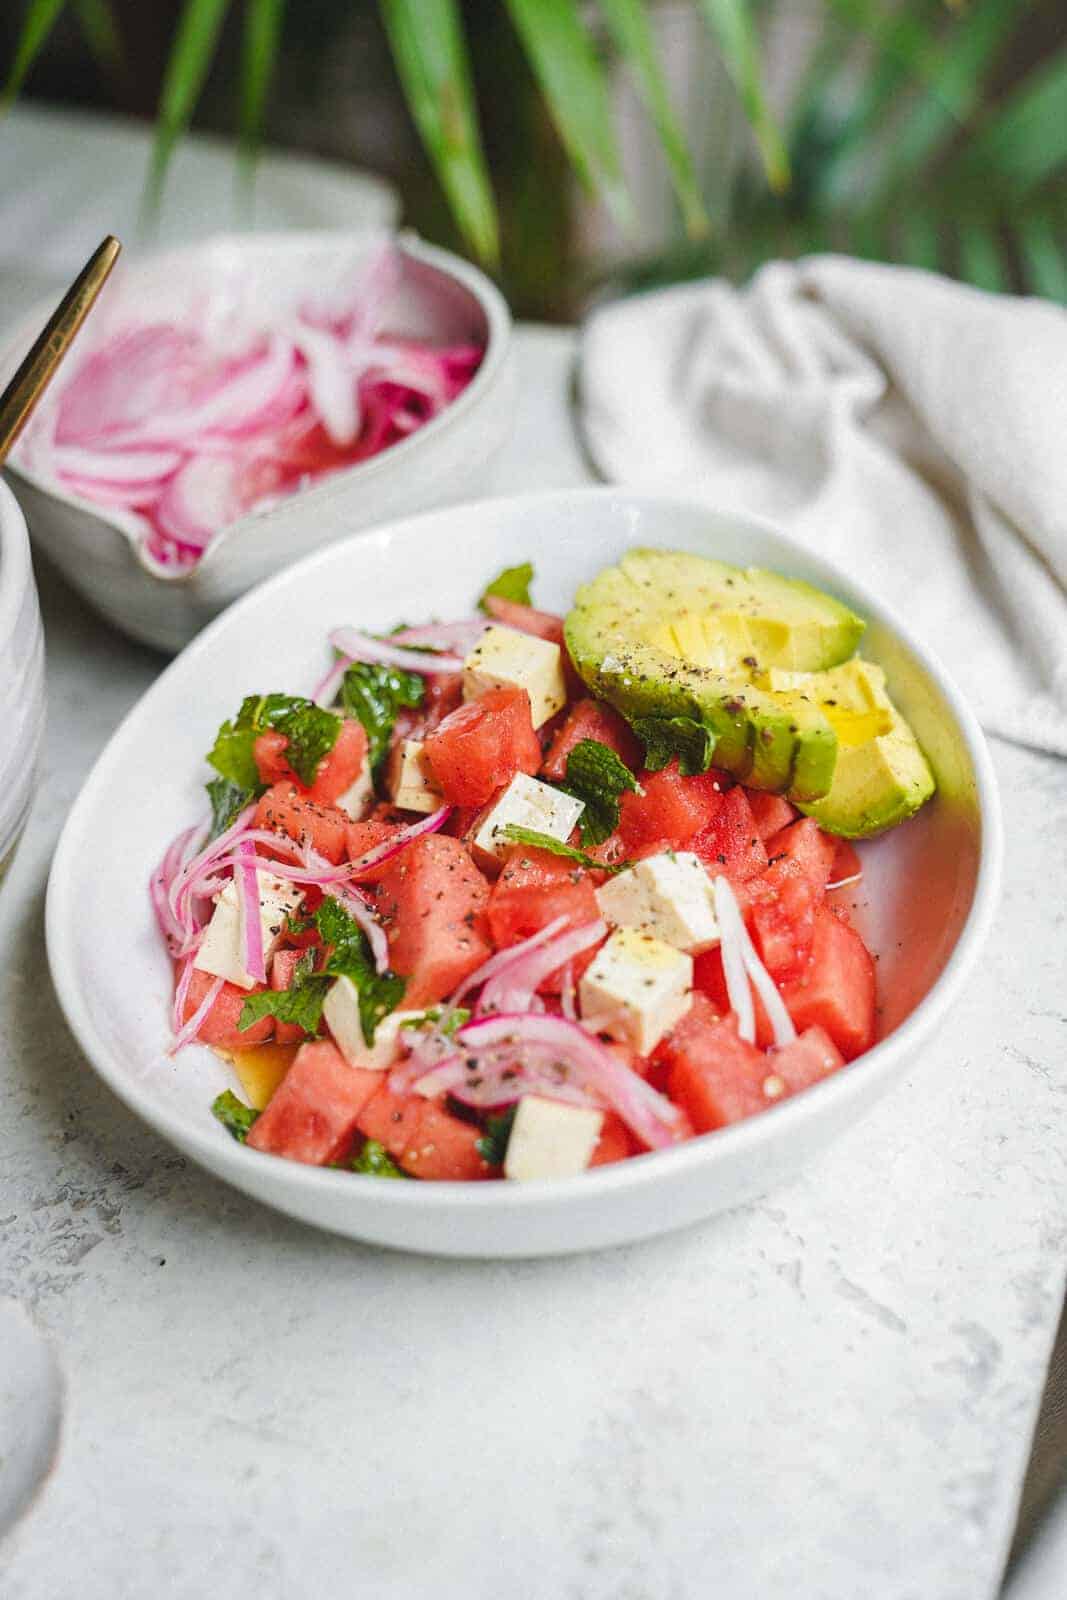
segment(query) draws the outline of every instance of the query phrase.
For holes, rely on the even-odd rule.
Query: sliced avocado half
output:
[[[686,553],[636,549],[580,589],[565,625],[566,644],[578,671],[591,690],[631,719],[692,719],[708,729],[714,739],[713,763],[755,787],[787,792],[796,800],[815,801],[830,792],[838,739],[823,710],[802,696],[785,703],[755,687],[754,676],[772,668],[813,671],[840,662],[853,652],[865,624],[839,602],[802,582],[757,569],[742,569]]]
[[[837,761],[830,790],[822,799],[797,803],[827,831],[849,838],[862,838],[882,831],[907,819],[934,793],[935,781],[913,732],[887,695],[884,672],[875,665],[857,658],[820,673],[803,673],[774,668],[761,676],[761,684],[785,706],[821,710],[837,735]]]

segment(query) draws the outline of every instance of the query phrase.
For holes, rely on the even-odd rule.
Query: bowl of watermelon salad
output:
[[[495,285],[472,265],[411,235],[368,230],[219,236],[122,265],[104,291],[84,342],[25,430],[7,468],[34,538],[96,609],[124,632],[167,651],[176,651],[233,599],[301,554],[362,527],[475,491],[511,431],[513,381],[509,310]],[[51,308],[37,307],[10,337],[4,364],[13,368]]]
[[[93,1063],[130,1104],[206,1166],[289,1213],[374,1242],[450,1254],[536,1254],[608,1244],[676,1227],[771,1186],[849,1123],[912,1059],[976,955],[993,906],[1001,845],[996,797],[980,732],[943,672],[876,601],[760,523],[682,502],[609,491],[574,491],[446,510],[319,554],[246,598],[173,665],[115,736],[72,813],[54,864],[48,906],[49,957],[64,1008]],[[890,826],[865,802],[852,840],[815,770],[822,716],[790,699],[797,685],[770,690],[759,658],[741,689],[719,661],[683,667],[718,696],[704,718],[664,717],[672,747],[633,700],[635,657],[599,647],[581,615],[606,574],[679,559],[750,579],[753,567],[836,608],[830,618],[791,617],[791,656],[856,649],[848,628],[865,626],[862,666],[878,673],[914,740],[927,779]],[[102,828],[125,844],[108,898],[85,860]],[[131,959],[117,975],[86,923],[123,925]],[[780,593],[766,616],[742,624],[770,656],[781,644]],[[857,718],[833,724],[839,773],[871,730]],[[536,553],[536,577],[525,560],[499,572],[499,552]],[[154,760],[177,775],[163,798]],[[442,553],[463,529],[463,562]],[[711,735],[695,750],[691,720]],[[665,654],[680,660],[676,627]]]

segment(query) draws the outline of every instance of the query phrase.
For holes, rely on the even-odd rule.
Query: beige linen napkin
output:
[[[593,313],[582,334],[579,411],[589,451],[606,479],[701,494],[717,505],[765,514],[884,596],[944,658],[989,730],[1021,743],[1067,756],[1067,312],[1045,302],[984,293],[917,270],[828,256],[767,264],[743,290],[713,279],[617,302]]]

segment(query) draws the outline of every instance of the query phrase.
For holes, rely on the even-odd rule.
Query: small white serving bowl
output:
[[[1,880],[27,818],[35,788],[36,770],[45,717],[44,650],[41,622],[25,521],[16,499],[7,486],[0,483],[0,876]]]
[[[122,517],[69,492],[47,470],[47,452],[16,452],[7,469],[34,539],[97,610],[129,636],[175,653],[223,608],[256,583],[312,550],[387,519],[457,500],[480,488],[494,458],[510,436],[514,403],[510,311],[488,277],[458,257],[404,233],[396,239],[404,266],[389,305],[389,331],[435,343],[479,342],[486,353],[470,385],[437,418],[378,455],[262,510],[246,515],[215,536],[204,557],[191,572],[163,575],[142,553],[138,538]],[[356,267],[380,248],[388,234],[319,232],[223,236],[122,267],[102,294],[96,317],[105,319],[120,295],[123,309],[148,317],[178,315],[212,283],[238,281],[258,308],[287,307],[296,292],[336,280],[339,268]],[[12,370],[55,307],[41,304],[8,338],[0,373]],[[71,362],[94,343],[91,322]]]
[[[938,661],[878,598],[761,521],[696,503],[613,489],[591,489],[483,501],[400,522],[320,552],[270,581],[217,621],[164,673],[120,727],[90,775],[68,819],[53,864],[46,907],[50,965],[63,1010],[91,1062],[121,1099],[181,1150],[246,1193],[317,1226],[392,1247],[455,1256],[528,1256],[576,1251],[652,1236],[737,1204],[780,1183],[857,1118],[912,1065],[977,960],[995,907],[1002,852],[1000,809],[988,751],[974,716]],[[863,929],[879,958],[880,1042],[858,1062],[757,1117],[702,1138],[567,1179],[524,1184],[387,1182],[270,1158],[236,1144],[209,1114],[214,1095],[237,1082],[213,1053],[197,1046],[167,1058],[173,972],[148,903],[147,879],[173,835],[205,812],[203,755],[218,725],[247,694],[273,688],[298,692],[315,683],[327,658],[326,630],[341,620],[381,631],[399,620],[465,614],[487,579],[508,561],[535,560],[537,603],[560,612],[569,607],[577,586],[634,545],[659,545],[776,569],[828,589],[869,619],[863,653],[884,668],[895,699],[916,730],[938,781],[938,794],[911,822],[864,846]]]

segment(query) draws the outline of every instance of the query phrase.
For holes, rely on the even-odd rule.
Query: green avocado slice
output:
[[[914,814],[935,791],[935,781],[912,729],[894,705],[887,692],[884,672],[875,665],[857,658],[818,674],[771,669],[760,681],[785,706],[819,708],[833,725],[837,736],[837,760],[830,792],[815,801],[798,801],[801,810],[815,819],[825,830],[848,838],[864,838],[898,824]]]
[[[787,792],[798,800],[816,800],[828,793],[833,777],[838,741],[829,720],[818,707],[802,699],[784,704],[754,685],[755,674],[770,667],[815,670],[847,658],[861,635],[865,624],[839,602],[804,583],[757,569],[742,569],[682,552],[636,549],[580,589],[565,625],[566,646],[587,687],[631,719],[688,717],[707,728],[715,740],[713,763],[755,787]]]

